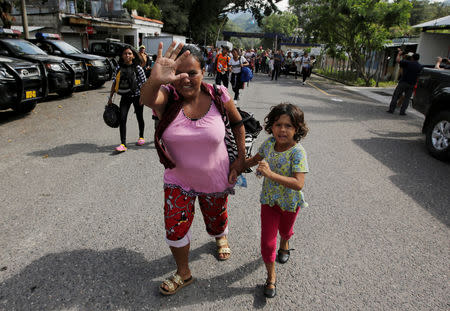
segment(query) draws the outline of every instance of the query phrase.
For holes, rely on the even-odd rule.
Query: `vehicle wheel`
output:
[[[35,102],[24,102],[26,103],[21,103],[16,106],[12,108],[13,110],[19,113],[27,113],[31,111],[35,108],[37,103]]]
[[[72,94],[74,90],[72,89],[68,89],[64,90],[60,90],[55,92],[61,97],[68,97],[72,96]]]
[[[440,160],[450,160],[450,111],[442,111],[436,115],[432,121],[429,125],[426,132],[426,144],[427,148],[431,155]]]

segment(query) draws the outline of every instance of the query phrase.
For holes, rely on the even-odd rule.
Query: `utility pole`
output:
[[[23,31],[25,38],[25,39],[29,39],[28,22],[27,18],[26,5],[25,0],[21,0],[22,12],[22,17]]]

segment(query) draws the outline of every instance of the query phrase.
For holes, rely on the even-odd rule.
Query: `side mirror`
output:
[[[61,51],[60,50],[56,50],[56,48],[53,52],[53,55],[62,55]]]
[[[89,53],[89,50],[86,48],[84,48],[82,49],[83,53]]]
[[[0,50],[0,55],[4,56],[8,56],[9,54],[7,50]]]

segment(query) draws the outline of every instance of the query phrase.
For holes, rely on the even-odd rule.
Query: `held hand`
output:
[[[235,169],[231,169],[228,177],[228,183],[231,184],[235,184],[237,182],[237,178],[238,174],[236,170]]]
[[[264,160],[258,162],[257,172],[259,172],[262,176],[267,177],[272,172],[268,163]]]
[[[176,58],[182,48],[184,44],[178,44],[174,41],[169,47],[164,56],[162,55],[163,43],[160,41],[158,49],[157,59],[152,69],[151,75],[149,79],[154,83],[159,85],[171,83],[176,81],[187,77],[189,75],[187,73],[175,74],[177,66],[187,58],[189,54],[189,51],[187,51],[177,59]]]
[[[244,170],[245,166],[245,159],[237,158],[230,166],[230,172],[228,177],[228,181],[231,185],[232,184],[236,183],[237,179],[237,176]]]

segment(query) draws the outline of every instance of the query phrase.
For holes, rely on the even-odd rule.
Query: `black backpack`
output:
[[[127,66],[123,65],[125,66],[121,66],[120,70],[119,85],[117,92],[119,95],[132,94],[137,90],[137,70],[136,66],[130,65],[132,66]]]

